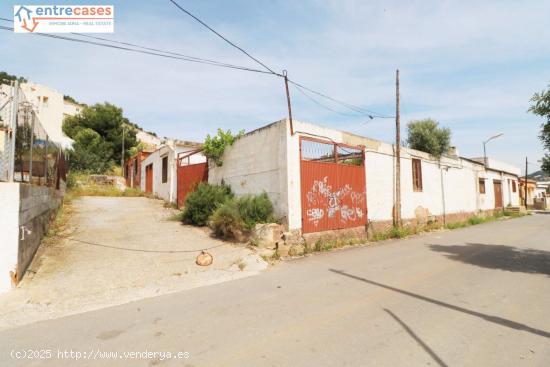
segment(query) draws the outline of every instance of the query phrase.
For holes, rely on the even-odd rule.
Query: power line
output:
[[[257,63],[264,67],[266,69],[274,74],[280,76],[284,76],[280,74],[275,72],[265,64],[249,54],[249,53],[229,40],[196,16],[191,13],[180,5],[174,0],[168,0],[181,10],[222,39],[229,44],[242,52]],[[393,118],[393,116],[389,116],[385,115],[357,106],[344,102],[338,100],[334,98],[327,95],[304,86],[305,85],[300,84],[289,79],[288,82],[300,87],[311,92],[340,104],[344,106],[353,111],[368,115],[369,116],[380,118]]]
[[[274,75],[279,77],[283,77],[283,75],[274,71],[269,67],[246,51],[225,37],[194,15],[185,9],[174,0],[170,0],[173,4],[233,47],[236,48],[267,70],[267,71],[236,65],[221,62],[182,54],[180,53],[158,49],[127,42],[118,41],[110,39],[78,33],[72,33],[73,35],[128,46],[140,48],[139,50],[133,48],[123,47],[97,42],[50,34],[40,33],[32,33],[40,36],[53,38],[82,43],[139,53],[192,62],[240,70]],[[292,80],[288,79],[301,93],[318,105],[326,109],[339,114],[350,116],[355,116],[357,115],[348,114],[335,110],[323,104],[316,100],[311,96],[304,92],[307,91],[341,105],[361,116],[367,116],[370,118],[394,118],[394,116],[390,116],[378,113],[337,99]],[[0,29],[13,31],[13,28],[0,26]],[[0,18],[0,20],[8,21],[13,23],[12,19]]]
[[[305,90],[337,103],[344,106],[353,111],[377,118],[394,118],[394,116],[389,116],[385,115],[357,106],[336,99],[325,94],[307,87],[299,83],[289,79],[289,82],[295,86],[302,88]]]
[[[320,102],[307,93],[302,88],[295,85],[294,86],[296,90],[297,90],[303,95],[314,103],[321,107],[325,109],[341,115],[348,116],[356,117],[361,115],[355,114],[347,113],[336,110]],[[371,118],[373,117],[370,115],[360,114]]]
[[[132,52],[167,58],[203,64],[220,67],[266,74],[272,74],[272,73],[258,69],[218,62],[213,60],[204,59],[186,55],[180,56],[175,56],[176,53],[167,52],[159,50],[160,52],[145,51],[133,48],[117,46],[99,42],[91,41],[65,36],[34,32],[33,35],[57,39],[87,44]],[[0,26],[0,30],[13,31],[13,27]],[[118,43],[118,41],[109,40],[107,41]],[[143,46],[135,46],[137,47],[144,48]]]
[[[222,35],[204,22],[200,19],[185,9],[174,0],[168,0],[171,2],[178,8],[215,34],[229,44],[243,53],[251,59],[260,65],[273,74],[280,76],[282,76],[281,74],[274,71],[264,63],[259,60],[251,55],[245,50],[229,40]]]

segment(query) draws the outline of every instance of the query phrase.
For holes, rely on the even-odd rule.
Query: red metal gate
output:
[[[186,196],[201,182],[206,182],[208,179],[208,162],[203,163],[189,164],[190,156],[199,152],[199,150],[191,153],[187,153],[182,156],[178,155],[177,164],[177,204],[180,208],[184,205]]]
[[[302,232],[307,233],[364,226],[367,220],[366,187],[364,156],[364,151],[362,147],[353,147],[311,138],[302,137],[300,141],[301,171]]]

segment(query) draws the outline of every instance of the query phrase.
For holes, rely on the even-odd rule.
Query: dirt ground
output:
[[[206,230],[182,224],[168,219],[176,211],[164,207],[162,201],[138,197],[82,197],[71,204],[73,210],[64,237],[41,246],[25,277],[15,290],[0,296],[0,329],[131,302],[136,300],[254,275],[267,267],[267,263],[251,250],[243,246],[224,242],[210,237]],[[212,266],[202,267],[195,264],[196,257],[201,249],[207,249],[214,259]]]

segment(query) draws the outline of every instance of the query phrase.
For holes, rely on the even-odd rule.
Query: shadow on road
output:
[[[411,328],[391,311],[385,308],[384,307],[384,311],[390,315],[394,320],[398,322],[409,335],[424,349],[439,366],[445,367],[447,366],[441,358],[421,339]]]
[[[429,245],[432,251],[446,253],[447,258],[469,264],[486,268],[497,269],[514,272],[519,272],[535,274],[544,274],[550,277],[550,252],[546,251],[530,249],[521,249],[510,246],[473,243],[468,243],[465,245],[441,245],[433,244]]]
[[[550,339],[550,332],[534,328],[527,325],[496,316],[486,314],[454,305],[401,289],[377,282],[361,277],[349,274],[341,270],[329,269],[331,272],[357,280],[389,290],[411,297],[439,306],[456,311],[480,318],[486,321],[513,329],[523,331]]]

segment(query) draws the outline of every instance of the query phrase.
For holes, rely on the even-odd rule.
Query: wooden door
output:
[[[145,180],[146,178],[145,187],[145,192],[148,193],[152,193],[153,189],[153,165],[152,163],[148,165],[147,164],[145,172],[146,174]]]
[[[502,185],[501,181],[495,180],[493,182],[494,187],[495,205],[495,209],[501,208],[503,207],[502,192]]]

